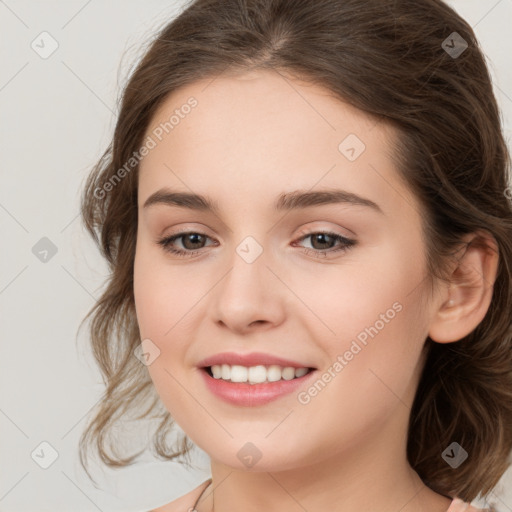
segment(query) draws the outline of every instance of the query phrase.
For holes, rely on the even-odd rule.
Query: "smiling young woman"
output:
[[[488,494],[506,469],[512,444],[512,376],[511,323],[512,207],[507,193],[509,160],[488,72],[471,28],[441,1],[341,0],[195,0],[160,33],[127,83],[112,145],[89,177],[82,204],[83,219],[111,266],[112,274],[105,293],[90,314],[92,348],[108,384],[104,399],[80,441],[83,461],[93,441],[106,465],[127,465],[139,454],[123,458],[105,450],[110,429],[130,407],[140,412],[143,402],[152,404],[141,417],[163,406],[154,445],[158,456],[172,460],[186,454],[191,440],[210,455],[212,478],[187,495],[155,511],[303,510],[458,511],[474,498]],[[175,422],[187,433],[182,446],[168,446],[165,441]],[[142,343],[147,359],[144,365],[134,354]]]

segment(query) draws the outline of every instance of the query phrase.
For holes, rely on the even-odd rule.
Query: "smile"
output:
[[[282,380],[288,381],[293,379],[302,377],[308,373],[311,369],[304,367],[296,368],[288,366],[284,367],[277,365],[272,365],[268,366],[260,365],[247,367],[240,365],[233,365],[224,364],[220,365],[214,365],[206,369],[213,378],[236,383],[244,383],[255,384],[269,382],[276,382]]]
[[[235,406],[244,407],[252,407],[261,406],[273,401],[283,398],[306,387],[308,381],[317,373],[316,369],[303,367],[296,368],[273,365],[267,366],[259,365],[250,367],[223,364],[204,367],[199,370],[208,391],[221,400]]]

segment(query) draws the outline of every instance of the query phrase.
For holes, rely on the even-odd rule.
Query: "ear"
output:
[[[429,336],[432,340],[441,343],[447,343],[457,341],[469,334],[478,326],[485,316],[490,305],[493,291],[493,286],[496,279],[498,264],[498,246],[493,236],[486,232],[479,231],[464,237],[463,241],[469,245],[463,247],[461,256],[452,267],[448,285],[439,296],[430,327]]]

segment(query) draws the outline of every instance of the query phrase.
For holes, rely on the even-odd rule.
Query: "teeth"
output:
[[[304,376],[308,373],[308,368],[283,367],[276,365],[271,365],[267,367],[261,365],[249,367],[238,365],[234,365],[223,364],[210,366],[212,374],[215,379],[220,379],[238,383],[243,383],[248,382],[252,384],[268,382],[273,382],[281,380],[290,380]]]
[[[306,368],[299,368],[295,370],[295,377],[301,377],[308,373],[308,369]]]

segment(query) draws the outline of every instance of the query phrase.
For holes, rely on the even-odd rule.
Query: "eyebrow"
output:
[[[347,191],[336,189],[328,189],[324,190],[312,191],[297,190],[279,195],[274,205],[275,211],[287,211],[307,208],[321,205],[332,204],[349,204],[368,207],[382,214],[383,212],[379,205],[368,199]],[[207,196],[191,193],[173,191],[167,188],[162,188],[157,191],[148,197],[143,206],[144,209],[154,205],[161,205],[176,206],[201,211],[211,212],[216,215],[220,215],[220,210],[218,204]]]

